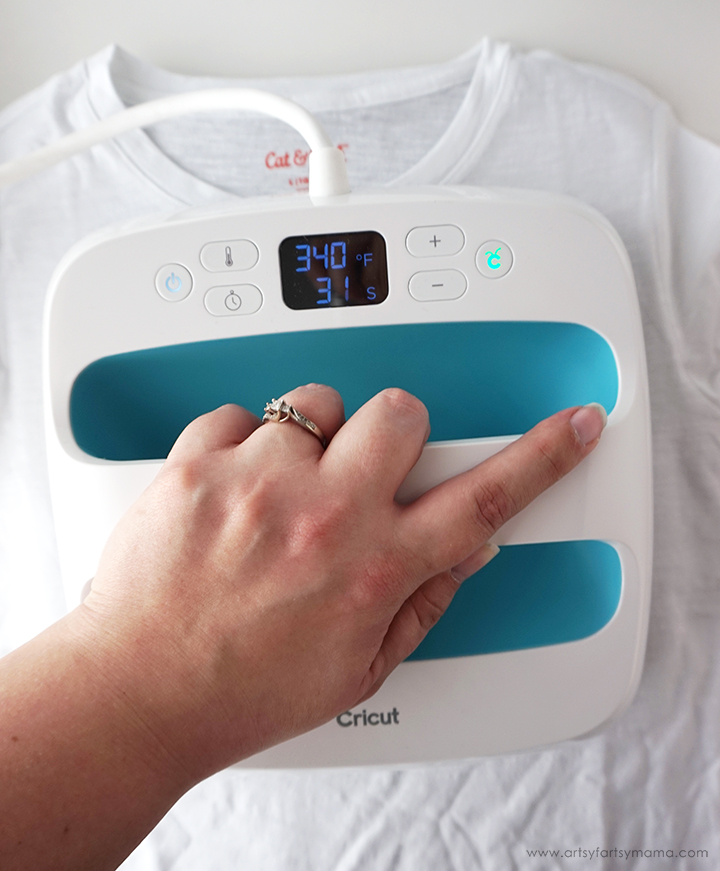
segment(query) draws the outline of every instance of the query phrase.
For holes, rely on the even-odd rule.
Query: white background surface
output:
[[[185,796],[127,864],[134,871],[232,869],[350,871],[357,869],[548,869],[544,860],[527,861],[529,847],[708,848],[712,858],[689,862],[570,860],[557,868],[648,871],[702,871],[718,865],[718,725],[720,718],[717,522],[719,488],[716,326],[720,322],[717,268],[676,295],[677,305],[651,287],[647,295],[656,387],[659,528],[651,637],[642,688],[633,708],[602,735],[551,750],[406,771],[223,772]],[[488,35],[525,47],[549,48],[571,58],[598,63],[632,75],[667,99],[687,126],[720,142],[720,4],[715,0],[477,0],[362,0],[352,7],[346,0],[256,0],[252,7],[237,0],[113,0],[0,0],[0,105],[113,41],[149,62],[180,72],[241,76],[342,71],[431,63],[456,56]],[[681,259],[694,276],[719,249],[718,171],[708,172],[709,185],[690,171],[699,161],[689,159],[685,170],[696,182],[682,204],[673,250],[706,253]],[[39,344],[39,305],[46,283],[37,279],[28,297],[24,277],[46,273],[45,264],[25,257],[12,300],[24,319],[10,321],[6,333],[19,349],[26,334],[32,338],[12,360],[23,364]],[[31,457],[22,444],[8,460],[3,534],[8,537],[38,510],[38,476],[23,474]],[[10,548],[23,584],[9,584],[24,617],[40,600],[48,613],[59,606],[27,592],[45,588],[41,569],[52,570],[53,555],[35,535],[32,548]],[[7,223],[12,252],[39,249],[53,218],[40,211],[27,229]],[[579,173],[615,210],[641,213],[590,172]],[[22,364],[12,370],[22,421],[39,421],[22,392]],[[71,236],[82,224],[77,217],[56,231]],[[639,218],[632,217],[631,232],[641,233]],[[137,188],[118,187],[130,199]],[[82,201],[69,214],[82,216]],[[674,350],[666,336],[682,343]]]
[[[316,74],[425,64],[450,59],[475,45],[485,35],[512,42],[522,48],[547,48],[575,60],[594,62],[634,76],[670,102],[682,122],[693,130],[720,143],[720,4],[715,0],[473,0],[261,0],[83,0],[2,0],[0,7],[0,107],[43,82],[47,78],[114,41],[144,60],[176,72],[233,76]]]

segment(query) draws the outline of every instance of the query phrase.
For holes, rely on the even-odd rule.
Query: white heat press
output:
[[[299,767],[426,762],[521,750],[592,733],[628,706],[641,677],[649,610],[652,537],[651,449],[647,374],[639,309],[630,262],[616,231],[596,211],[575,200],[543,193],[463,188],[418,188],[349,193],[343,180],[305,196],[251,200],[107,230],[75,246],[57,267],[46,310],[44,378],[49,471],[61,565],[70,607],[79,601],[81,587],[93,576],[102,546],[119,518],[155,476],[176,437],[192,418],[229,401],[260,413],[266,401],[308,381],[329,383],[341,391],[348,416],[381,388],[400,385],[422,399],[430,411],[432,438],[397,497],[406,501],[493,454],[547,415],[567,406],[598,401],[610,412],[600,446],[584,463],[499,531],[500,556],[461,587],[447,614],[373,698],[314,731],[257,755],[243,764],[258,767]]]

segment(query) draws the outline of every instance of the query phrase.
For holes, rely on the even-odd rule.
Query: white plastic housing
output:
[[[576,470],[499,531],[497,544],[592,539],[611,542],[622,562],[622,594],[615,616],[598,632],[582,640],[508,652],[402,663],[374,698],[359,707],[357,725],[344,726],[335,721],[251,759],[245,764],[263,767],[336,766],[422,762],[515,751],[576,737],[596,730],[629,704],[641,676],[649,609],[652,537],[651,451],[647,377],[642,330],[632,270],[619,236],[598,213],[577,201],[545,194],[503,190],[431,188],[353,194],[320,204],[299,197],[248,201],[108,230],[76,245],[59,265],[52,282],[46,314],[44,349],[45,406],[50,480],[59,551],[69,607],[75,607],[84,583],[93,576],[103,544],[117,521],[158,472],[159,461],[113,462],[89,457],[74,442],[68,403],[75,378],[87,365],[110,354],[236,336],[369,325],[469,321],[555,321],[587,325],[607,340],[615,356],[619,377],[618,399],[598,449]],[[281,299],[277,249],[286,236],[354,231],[379,231],[387,243],[390,294],[382,305],[299,311],[288,310]],[[207,290],[223,281],[200,265],[200,252],[209,241],[249,239],[259,248],[259,262],[241,278],[262,290],[261,309],[245,317],[213,317],[202,304]],[[407,500],[497,451],[515,436],[429,444],[398,496]],[[406,248],[406,237],[414,227],[460,226],[466,240],[461,252],[422,263]],[[453,268],[466,275],[469,289],[457,299],[419,302],[407,291],[410,277],[421,270]],[[481,275],[475,257],[482,242],[506,239],[516,256],[510,273],[492,283]],[[164,264],[181,264],[193,274],[193,291],[183,302],[166,302],[154,288],[155,275]],[[368,714],[398,712],[392,724],[378,725]]]

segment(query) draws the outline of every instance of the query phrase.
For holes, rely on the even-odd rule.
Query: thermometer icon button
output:
[[[251,269],[259,262],[259,251],[255,243],[247,239],[238,239],[206,243],[200,251],[200,261],[205,270],[212,272],[228,272],[243,271]]]

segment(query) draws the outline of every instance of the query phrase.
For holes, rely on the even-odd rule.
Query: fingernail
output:
[[[500,549],[495,543],[487,543],[460,563],[450,570],[450,574],[457,583],[461,583],[466,579],[480,570],[485,566],[499,553]]]
[[[593,402],[577,410],[571,418],[570,421],[576,432],[581,443],[585,446],[599,438],[607,422],[607,414],[603,406],[598,403]]]

